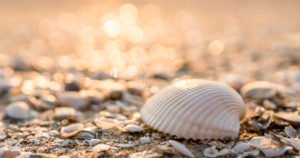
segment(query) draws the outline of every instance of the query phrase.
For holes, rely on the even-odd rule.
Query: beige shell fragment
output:
[[[194,79],[188,80],[181,80],[163,89],[148,100],[141,110],[142,118],[146,124],[160,131],[188,139],[188,138],[197,139],[213,139],[236,138],[239,132],[240,126],[239,119],[244,116],[245,112],[244,104],[242,99],[238,93],[227,85],[213,81]]]
[[[178,151],[182,154],[190,158],[194,158],[195,156],[191,152],[190,150],[186,148],[186,146],[176,141],[172,140],[170,140],[169,143]]]
[[[61,132],[61,136],[66,138],[71,137],[77,134],[83,129],[84,125],[80,123],[74,123],[76,124],[72,124],[65,127],[62,127]]]

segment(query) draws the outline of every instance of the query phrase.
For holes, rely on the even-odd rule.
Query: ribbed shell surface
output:
[[[240,125],[239,121],[245,112],[243,100],[237,92],[227,85],[213,81],[194,79],[182,80],[164,88],[159,92],[150,98],[141,109],[142,118],[145,123],[157,130],[163,132],[183,138],[190,139],[212,139],[235,138],[238,136]]]

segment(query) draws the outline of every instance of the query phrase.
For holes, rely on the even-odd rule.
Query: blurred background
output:
[[[300,11],[300,0],[228,0],[224,1],[212,0],[208,1],[202,0],[176,0],[168,1],[124,0],[120,1],[114,0],[103,1],[95,0],[28,0],[24,1],[16,0],[0,0],[0,65],[3,69],[8,66],[25,67],[29,65],[39,71],[47,71],[61,69],[68,70],[75,69],[89,73],[104,72],[116,77],[131,78],[153,74],[162,74],[174,77],[185,75],[210,78],[218,78],[223,74],[228,74],[232,73],[259,79],[269,79],[280,70],[293,69],[298,69],[300,58]]]

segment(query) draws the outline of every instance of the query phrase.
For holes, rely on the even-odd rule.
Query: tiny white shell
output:
[[[186,148],[186,146],[176,141],[172,140],[170,140],[169,143],[178,151],[182,154],[190,158],[194,158],[195,156],[191,152],[190,150]]]
[[[141,111],[142,118],[146,124],[160,131],[188,139],[188,138],[197,139],[214,139],[235,138],[238,136],[240,125],[239,120],[245,113],[245,107],[242,99],[238,93],[227,85],[213,81],[194,79],[188,80],[181,80],[165,88],[150,98],[142,108]]]
[[[124,131],[127,132],[133,133],[136,132],[142,132],[144,129],[141,127],[137,125],[131,124],[132,125],[128,125],[123,128]]]

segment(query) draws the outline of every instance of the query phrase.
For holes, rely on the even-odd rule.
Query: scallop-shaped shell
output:
[[[240,126],[239,119],[244,116],[245,110],[243,101],[238,93],[227,85],[213,81],[194,79],[188,80],[181,80],[163,89],[148,100],[141,110],[142,118],[146,124],[162,132],[169,133],[169,134],[188,139],[213,139],[236,138],[239,132]]]

